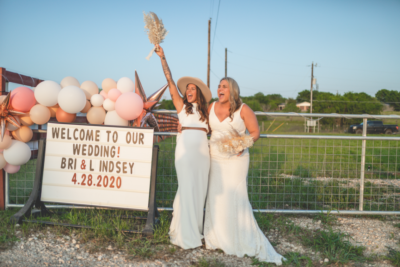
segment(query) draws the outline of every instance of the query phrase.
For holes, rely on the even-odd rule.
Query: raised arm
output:
[[[164,52],[162,48],[158,45],[156,45],[157,49],[156,52],[159,57],[160,57],[163,70],[168,83],[169,89],[173,103],[178,113],[182,110],[183,106],[183,100],[179,94],[175,83],[172,77],[172,75],[166,60]]]
[[[241,116],[244,121],[246,127],[249,132],[249,133],[253,138],[254,142],[255,142],[259,139],[260,135],[258,121],[255,114],[251,108],[245,104],[244,104],[241,111]]]

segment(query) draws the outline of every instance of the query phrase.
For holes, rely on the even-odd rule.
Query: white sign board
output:
[[[48,123],[44,168],[43,173],[41,200],[45,202],[63,203],[96,206],[143,210],[148,210],[151,174],[153,140],[154,130],[150,128],[136,128],[105,126],[84,125]]]
[[[316,126],[316,120],[307,120],[307,126],[309,127]]]

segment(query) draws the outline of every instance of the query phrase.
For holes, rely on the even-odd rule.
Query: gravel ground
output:
[[[74,235],[68,236],[55,236],[49,227],[47,231],[25,237],[18,233],[20,241],[16,242],[10,249],[0,252],[0,266],[25,266],[29,267],[38,266],[163,266],[198,266],[200,259],[206,259],[210,262],[215,261],[221,264],[216,266],[251,266],[252,260],[248,258],[241,258],[227,255],[219,251],[211,251],[200,248],[192,250],[183,250],[172,245],[161,245],[156,248],[157,253],[149,260],[134,258],[125,251],[119,251],[110,245],[105,249],[95,252],[91,252],[90,244],[81,244]],[[399,250],[400,229],[392,226],[400,221],[381,221],[373,219],[345,217],[339,217],[337,224],[333,226],[333,229],[351,234],[353,244],[366,246],[366,255],[374,254],[381,255],[387,255],[387,247]],[[296,252],[309,256],[317,266],[328,265],[327,261],[321,258],[319,254],[297,243],[293,243],[280,234],[277,229],[273,229],[266,234],[279,253]],[[314,230],[326,227],[320,222],[307,217],[295,217],[290,220],[300,227]],[[387,261],[383,260],[378,263],[363,263],[347,266],[393,266]]]

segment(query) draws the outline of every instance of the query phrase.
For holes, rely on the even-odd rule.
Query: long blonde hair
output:
[[[242,101],[240,98],[240,89],[238,84],[233,78],[227,77],[225,77],[220,80],[221,83],[224,80],[228,82],[229,85],[230,95],[229,99],[230,103],[230,107],[229,111],[230,113],[229,117],[233,120],[233,116],[234,112],[238,110],[241,106],[242,105]]]

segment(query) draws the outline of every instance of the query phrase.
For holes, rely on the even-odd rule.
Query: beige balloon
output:
[[[103,80],[102,84],[102,88],[107,94],[108,92],[108,91],[114,88],[117,88],[117,84],[114,80],[110,78],[107,78]]]
[[[90,109],[92,107],[90,101],[88,100],[87,99],[86,104],[84,108],[81,112],[82,113],[87,113]]]
[[[34,106],[30,111],[31,120],[35,123],[39,125],[41,125],[47,123],[50,119],[51,114],[50,111],[47,107],[40,104],[38,104]]]
[[[76,78],[69,76],[67,77],[66,77],[62,80],[60,84],[62,89],[63,87],[64,89],[64,87],[73,85],[74,86],[80,87],[80,83],[79,82]]]
[[[6,133],[4,136],[3,140],[2,142],[0,137],[0,149],[6,149],[10,147],[12,143],[12,141],[11,136],[10,136]]]
[[[0,169],[3,169],[7,163],[4,158],[3,154],[0,154]]]
[[[87,113],[87,119],[90,124],[103,124],[103,123],[105,119],[106,113],[103,107],[92,107]]]
[[[33,131],[27,126],[21,126],[20,128],[12,132],[12,136],[17,140],[23,142],[28,142],[32,139],[33,135]]]
[[[100,93],[99,92],[98,86],[94,82],[90,81],[86,81],[82,83],[80,87],[84,92],[86,96],[87,99],[90,99],[92,95]]]
[[[49,115],[53,118],[57,117],[56,116],[56,113],[59,107],[59,106],[57,103],[56,105],[49,107],[48,108],[50,112],[51,115]]]
[[[21,124],[25,126],[30,126],[34,124],[34,123],[31,118],[30,115],[30,114],[27,115],[19,117]]]
[[[12,131],[14,131],[18,129],[20,127],[18,127],[14,125],[9,122],[7,122],[7,130]],[[16,116],[14,117],[20,124],[20,119]]]

